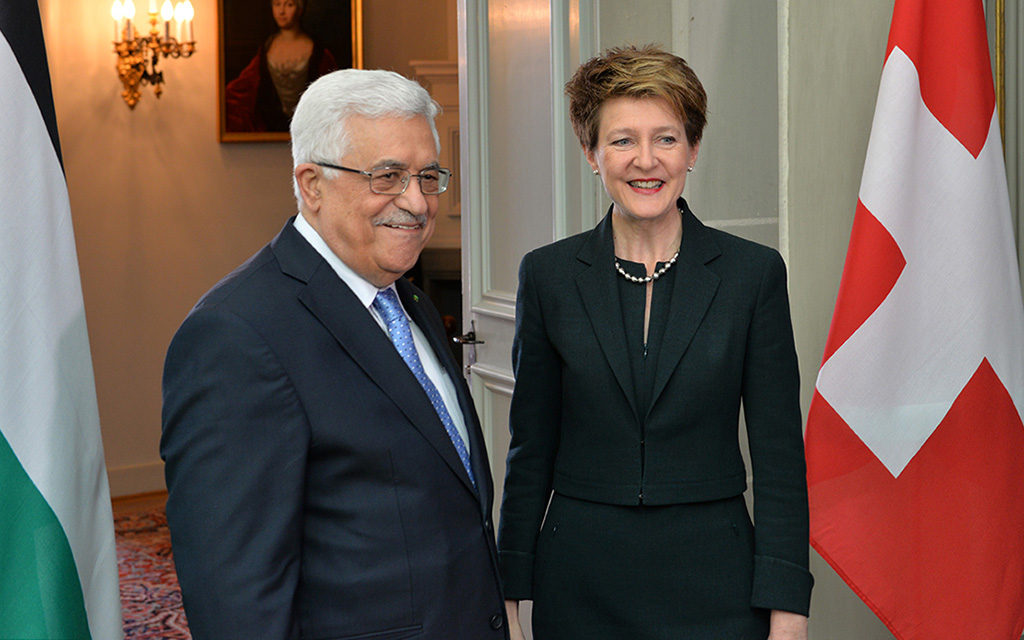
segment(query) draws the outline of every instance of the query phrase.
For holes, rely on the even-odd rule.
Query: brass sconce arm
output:
[[[158,66],[161,57],[188,58],[195,52],[195,43],[192,33],[192,16],[194,12],[189,1],[172,10],[170,0],[166,0],[161,14],[151,10],[149,14],[150,29],[147,35],[137,34],[133,28],[134,4],[129,0],[122,6],[119,0],[115,0],[111,13],[115,21],[115,34],[114,51],[117,56],[116,67],[123,86],[122,97],[129,108],[134,109],[141,96],[140,86],[146,84],[153,86],[155,95],[160,98],[164,81],[163,73]],[[173,16],[176,35],[171,35]],[[163,30],[159,28],[162,16]]]

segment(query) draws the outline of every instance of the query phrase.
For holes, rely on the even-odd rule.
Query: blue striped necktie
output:
[[[468,450],[462,438],[457,430],[445,405],[437,389],[425,372],[415,347],[408,320],[393,290],[389,288],[378,292],[372,305],[384,320],[393,344],[424,390],[446,430],[474,486],[476,485],[470,462]]]

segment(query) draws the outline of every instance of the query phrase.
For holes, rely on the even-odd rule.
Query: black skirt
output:
[[[769,611],[750,607],[753,572],[753,528],[742,496],[711,502],[662,506],[617,506],[584,501],[554,494],[538,541],[534,585],[533,633],[536,640],[764,640],[768,637]]]

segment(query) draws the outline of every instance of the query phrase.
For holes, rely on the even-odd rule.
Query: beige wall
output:
[[[364,9],[364,52],[367,67],[390,69],[406,75],[412,75],[409,60],[453,60],[457,58],[456,6],[454,0],[430,0],[411,2],[407,0],[362,0]]]
[[[197,53],[190,59],[162,61],[166,82],[164,94],[158,101],[148,86],[134,112],[121,101],[111,44],[110,0],[42,0],[41,7],[80,265],[107,464],[114,496],[163,488],[162,466],[158,454],[161,400],[160,383],[164,353],[172,335],[199,295],[269,240],[296,209],[290,186],[290,152],[286,143],[220,144],[217,140],[217,1],[195,0]],[[454,49],[454,1],[400,3],[389,0],[365,0],[365,65],[409,72],[409,59],[447,58]]]

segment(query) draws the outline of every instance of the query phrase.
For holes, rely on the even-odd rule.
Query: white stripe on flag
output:
[[[91,634],[94,639],[122,638],[118,583],[110,501],[102,448],[93,374],[65,179],[36,102],[8,42],[0,36],[0,112],[5,116],[0,132],[0,193],[4,199],[0,220],[0,411],[2,432],[20,462],[61,523],[70,544],[84,592]]]

